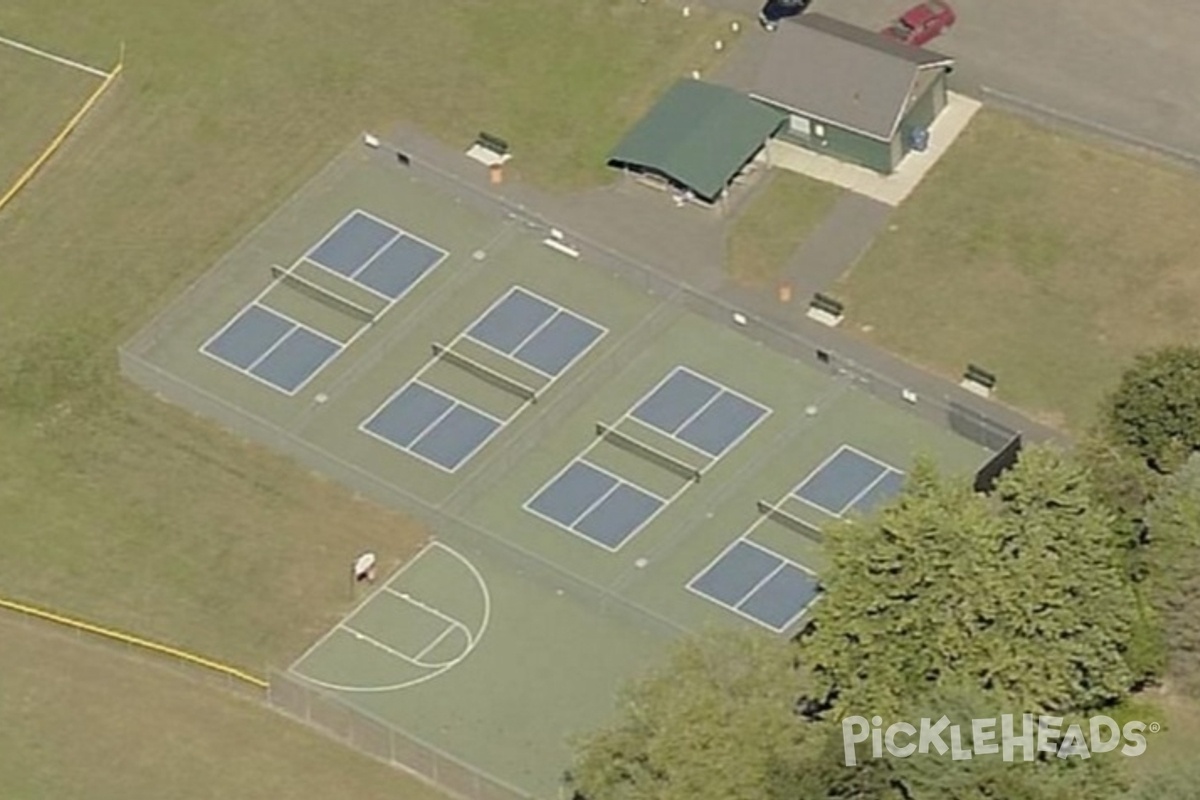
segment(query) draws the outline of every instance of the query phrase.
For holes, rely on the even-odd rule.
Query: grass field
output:
[[[4,676],[4,691],[0,693],[0,780],[6,797],[35,798],[87,797],[91,800],[125,800],[132,797],[212,798],[318,800],[333,797],[395,797],[407,800],[434,800],[441,796],[419,782],[381,764],[356,755],[242,697],[85,640],[69,637],[39,625],[24,625],[0,620],[0,671]]]
[[[46,147],[63,126],[69,121],[89,95],[100,85],[100,77],[39,57],[4,44],[0,44],[0,114],[4,127],[4,145],[0,155],[0,194],[4,193]]]
[[[0,516],[5,519],[6,557],[0,565],[0,587],[7,594],[197,650],[253,669],[285,659],[346,604],[345,558],[372,546],[391,564],[411,553],[423,534],[397,518],[123,384],[114,370],[114,349],[160,305],[188,284],[359,131],[405,119],[464,147],[480,128],[511,140],[521,175],[562,188],[599,179],[598,159],[662,88],[684,71],[712,59],[711,42],[723,19],[630,2],[578,4],[517,0],[500,15],[471,3],[368,2],[284,8],[271,0],[209,4],[171,0],[149,12],[141,1],[36,3],[23,0],[0,8],[0,31],[101,63],[111,63],[122,40],[127,44],[126,72],[55,162],[0,219],[5,248],[0,357]]]
[[[948,375],[957,376],[969,361],[998,373],[1000,399],[1024,408],[1048,423],[1078,431],[1090,421],[1097,404],[1137,352],[1168,343],[1193,341],[1200,332],[1200,223],[1200,183],[1195,176],[1154,161],[1046,130],[1000,112],[984,111],[894,217],[891,226],[838,289],[846,299],[854,330],[870,325],[869,338]]]
[[[770,176],[768,185],[753,197],[748,207],[741,211],[729,232],[726,245],[726,268],[733,279],[745,285],[756,286],[774,283],[779,279],[790,255],[831,209],[839,193],[837,187],[790,172],[776,170]]]

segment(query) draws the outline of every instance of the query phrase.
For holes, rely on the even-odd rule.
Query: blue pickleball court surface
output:
[[[541,488],[524,506],[527,510],[610,551],[615,551],[653,518],[666,503],[663,499],[582,459],[578,458]]]
[[[556,303],[519,286],[513,288],[486,312],[469,329],[467,335],[472,339],[525,365],[549,378],[557,377],[586,352],[607,332],[604,327]]]
[[[415,379],[400,389],[359,426],[361,430],[397,449],[413,455],[447,472],[454,472],[489,440],[503,426],[501,421]]]
[[[447,256],[446,251],[361,210],[356,210],[331,230],[305,254],[305,259],[354,282],[393,302],[402,297]]]
[[[714,458],[720,457],[770,413],[768,408],[735,391],[684,367],[678,367],[633,408],[631,417],[664,434]]]
[[[904,479],[903,472],[858,450],[844,445],[800,483],[793,492],[793,496],[835,517],[840,517],[850,512],[868,513],[900,492]]]
[[[688,583],[688,589],[705,598],[776,632],[784,632],[818,596],[819,585],[814,574],[763,546],[740,538]]]
[[[257,304],[250,304],[200,348],[205,354],[286,394],[295,394],[342,349],[342,344],[275,311]]]

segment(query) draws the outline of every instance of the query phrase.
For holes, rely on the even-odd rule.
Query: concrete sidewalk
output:
[[[981,106],[978,101],[952,92],[949,96],[947,106],[930,127],[930,145],[924,152],[911,152],[905,156],[894,173],[886,175],[824,155],[799,146],[776,140],[768,142],[767,155],[772,166],[799,173],[812,178],[837,185],[890,206],[898,206],[915,188],[964,130]]]
[[[863,194],[848,192],[840,197],[830,212],[804,240],[789,258],[783,272],[784,280],[790,283],[798,300],[806,301],[813,293],[826,291],[863,256],[886,224],[892,208]]]

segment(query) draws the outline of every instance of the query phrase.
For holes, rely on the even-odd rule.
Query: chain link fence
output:
[[[268,703],[273,709],[304,723],[349,746],[386,763],[412,773],[461,800],[533,800],[532,796],[476,769],[440,750],[346,703],[336,696],[307,684],[297,677],[281,671],[272,671],[269,676]]]

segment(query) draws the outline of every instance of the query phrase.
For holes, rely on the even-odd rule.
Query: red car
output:
[[[881,32],[882,35],[900,42],[919,47],[934,39],[955,23],[956,15],[952,8],[942,0],[927,0],[911,8]]]

